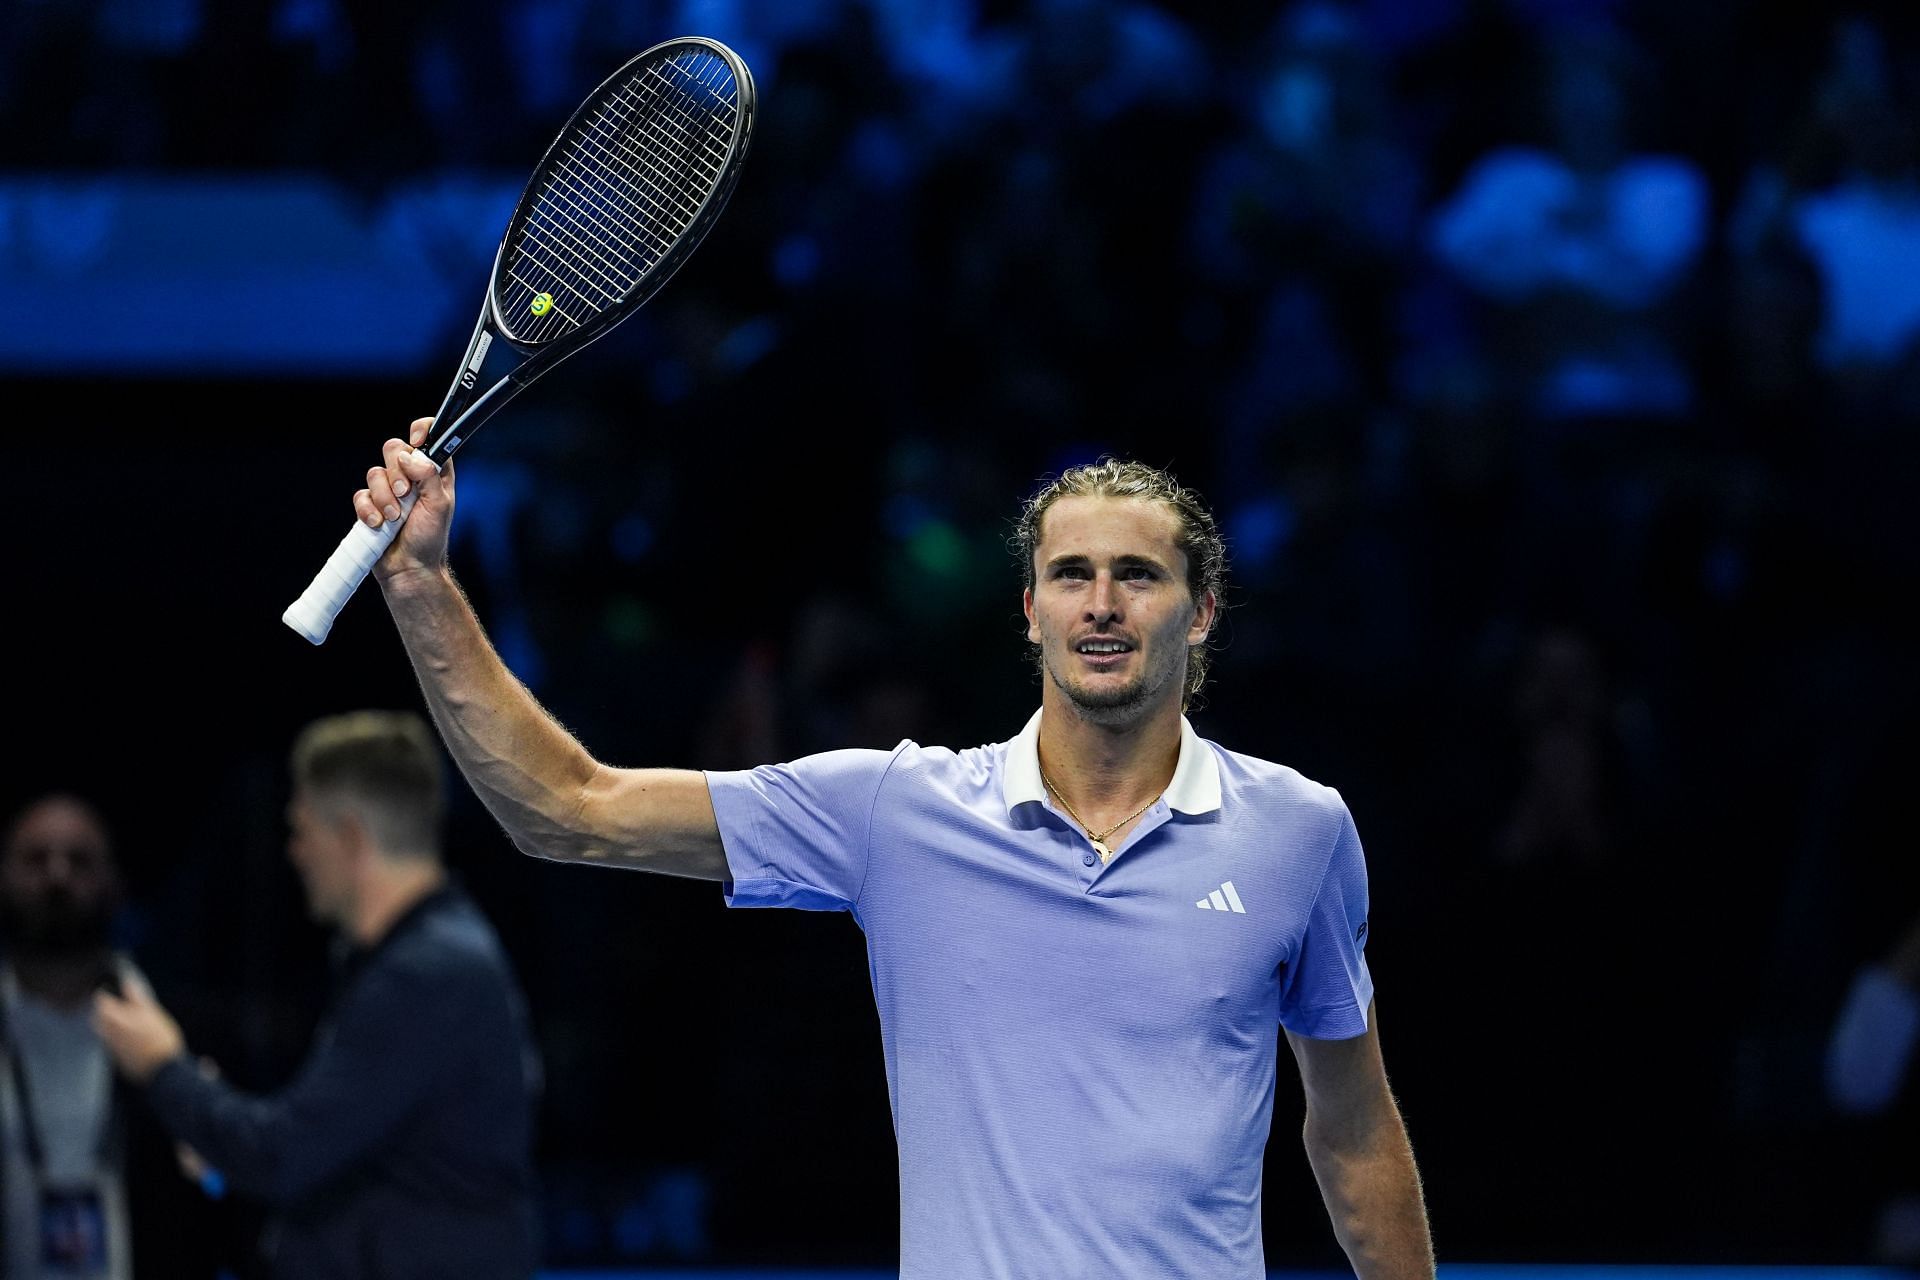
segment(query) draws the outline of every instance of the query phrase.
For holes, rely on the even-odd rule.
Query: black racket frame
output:
[[[496,253],[480,315],[459,369],[437,413],[425,449],[430,460],[440,467],[477,432],[480,426],[525,387],[609,331],[665,285],[698,246],[723,210],[737,181],[750,146],[757,94],[749,68],[734,52],[718,42],[702,37],[683,37],[657,44],[623,63],[585,98],[555,137],[532,172]],[[505,253],[529,214],[531,204],[562,143],[572,137],[582,119],[630,80],[640,66],[698,50],[722,58],[732,72],[738,96],[738,121],[720,175],[687,227],[623,299],[606,307],[578,327],[544,342],[516,338],[499,310],[500,274]],[[526,359],[482,392],[480,372],[494,343],[504,343]]]

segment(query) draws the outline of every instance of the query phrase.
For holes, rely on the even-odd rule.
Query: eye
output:
[[[1118,576],[1124,580],[1139,581],[1151,580],[1154,576],[1152,570],[1145,566],[1131,565],[1121,569]]]
[[[1058,567],[1055,573],[1055,578],[1070,579],[1085,579],[1088,575],[1088,571],[1084,566],[1072,565]]]

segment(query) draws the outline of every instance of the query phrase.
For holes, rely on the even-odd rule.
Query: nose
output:
[[[1112,574],[1102,571],[1095,575],[1087,606],[1087,617],[1090,622],[1104,623],[1115,619],[1119,613],[1119,597]]]
[[[50,885],[61,886],[70,886],[75,879],[76,865],[76,856],[65,849],[54,849],[45,862],[45,878]]]

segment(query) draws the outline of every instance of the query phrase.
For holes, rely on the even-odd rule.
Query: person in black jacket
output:
[[[495,934],[477,908],[451,883],[439,855],[441,800],[439,757],[424,721],[408,713],[361,712],[320,720],[303,731],[294,748],[289,850],[315,918],[336,928],[346,948],[339,993],[305,1062],[287,1087],[268,1097],[246,1095],[209,1076],[189,1056],[177,1024],[139,980],[95,998],[94,1024],[123,1075],[143,1089],[162,1126],[221,1174],[236,1193],[265,1201],[276,1210],[266,1241],[273,1274],[285,1280],[326,1277],[527,1277],[536,1266],[531,1135],[540,1074],[518,986]]]

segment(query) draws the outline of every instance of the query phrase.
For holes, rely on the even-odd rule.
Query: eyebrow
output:
[[[1145,567],[1163,573],[1171,573],[1166,565],[1152,557],[1133,553],[1125,553],[1113,557],[1111,562],[1120,567]],[[1049,560],[1045,567],[1049,571],[1064,567],[1092,564],[1092,557],[1079,553],[1069,553],[1056,556]]]

